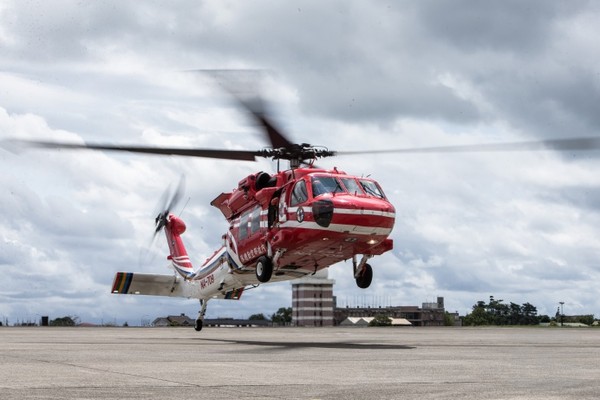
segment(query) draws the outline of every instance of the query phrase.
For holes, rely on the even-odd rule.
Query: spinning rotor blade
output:
[[[255,161],[256,157],[264,156],[264,151],[258,151],[229,150],[211,149],[195,149],[173,148],[165,148],[146,146],[129,146],[115,145],[93,144],[81,144],[61,142],[26,140],[9,140],[10,144],[31,147],[54,149],[65,149],[80,150],[85,149],[149,154],[168,155],[173,155],[208,158],[234,160]]]
[[[185,175],[182,175],[176,188],[171,194],[170,191],[170,187],[161,197],[159,213],[155,220],[156,226],[154,236],[155,237],[165,225],[168,217],[173,208],[176,207],[179,202],[185,191]]]
[[[180,178],[179,182],[172,195],[165,208],[165,212],[169,212],[173,210],[173,208],[177,206],[181,200],[182,197],[185,191],[185,176],[183,173]]]
[[[265,133],[273,149],[285,148],[289,148],[293,145],[280,130],[272,122],[268,117],[264,106],[264,102],[259,90],[255,86],[260,79],[260,75],[265,71],[255,70],[196,70],[192,71],[203,73],[211,77],[223,89],[238,102],[239,105],[257,121]]]
[[[458,153],[481,152],[531,151],[555,150],[558,151],[578,151],[595,150],[600,149],[600,137],[583,137],[579,138],[555,139],[506,143],[498,143],[467,145],[445,146],[414,148],[375,150],[347,151],[334,152],[334,155],[384,154],[387,153]]]
[[[238,102],[258,121],[266,134],[271,144],[272,148],[276,149],[281,148],[289,148],[293,145],[273,124],[268,118],[262,104],[264,102],[259,98],[252,102],[247,101],[237,98]]]

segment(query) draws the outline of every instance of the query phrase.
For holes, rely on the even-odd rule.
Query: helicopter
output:
[[[175,149],[36,141],[20,142],[30,147],[103,150],[142,153],[180,155],[249,161],[259,157],[271,158],[278,161],[277,173],[271,174],[262,171],[245,176],[232,191],[219,194],[210,204],[219,210],[229,225],[227,232],[221,236],[221,247],[198,268],[194,268],[182,239],[187,226],[183,220],[171,212],[183,195],[184,177],[155,219],[155,236],[163,230],[169,249],[168,259],[174,274],[152,274],[132,272],[117,272],[114,277],[111,292],[115,294],[127,294],[195,298],[199,299],[201,308],[195,322],[195,330],[202,330],[208,301],[212,299],[239,300],[245,290],[263,284],[299,278],[310,275],[339,262],[352,259],[352,272],[358,287],[365,289],[371,285],[374,270],[367,261],[392,249],[393,241],[389,237],[394,225],[395,211],[378,182],[369,177],[353,176],[335,168],[331,170],[315,167],[316,159],[333,156],[337,154],[324,148],[292,143],[275,127],[261,110],[246,102],[241,102],[260,123],[267,134],[271,147],[257,151],[242,151],[195,149]],[[289,168],[279,169],[280,160],[289,161]]]
[[[256,151],[216,149],[170,148],[145,146],[58,142],[34,140],[9,140],[11,145],[51,149],[94,150],[211,158],[254,162],[258,156],[277,161],[277,173],[260,171],[246,176],[231,191],[218,194],[210,204],[219,210],[230,227],[221,237],[221,246],[196,269],[193,265],[182,238],[186,230],[185,221],[171,212],[181,198],[184,184],[183,177],[155,219],[155,236],[164,230],[169,252],[167,257],[173,274],[154,274],[116,271],[110,293],[191,298],[200,300],[200,310],[195,321],[195,330],[201,332],[208,302],[213,299],[239,300],[245,291],[263,284],[305,277],[342,261],[352,260],[352,275],[358,287],[364,289],[370,287],[373,277],[372,258],[394,249],[390,235],[394,226],[396,211],[378,182],[372,178],[352,175],[340,170],[319,168],[315,162],[322,158],[344,155],[403,153],[433,153],[557,150],[564,151],[600,149],[600,137],[589,137],[505,143],[339,152],[305,143],[293,143],[268,117],[260,101],[250,101],[236,97],[244,110],[257,121],[268,139],[270,146]],[[288,168],[280,169],[280,161],[288,161]]]

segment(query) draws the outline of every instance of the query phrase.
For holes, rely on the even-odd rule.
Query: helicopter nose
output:
[[[348,227],[350,233],[358,233],[376,235],[388,235],[393,228],[395,217],[395,209],[389,202],[383,199],[361,198],[352,197],[340,198],[333,200],[336,202],[334,216],[330,222]]]
[[[334,225],[339,229],[343,229],[344,232],[361,234],[382,235],[388,235],[393,228],[395,216],[395,209],[390,203],[383,199],[361,198],[353,196],[338,196],[325,199],[321,199],[317,200],[312,203],[312,215],[316,224],[324,228],[329,228]]]

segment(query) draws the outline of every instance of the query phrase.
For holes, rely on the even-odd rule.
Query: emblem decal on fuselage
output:
[[[302,207],[298,207],[296,214],[296,218],[298,222],[303,222],[305,214],[304,215],[304,211]]]

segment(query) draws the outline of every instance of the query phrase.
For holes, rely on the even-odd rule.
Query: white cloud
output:
[[[596,108],[599,93],[596,44],[598,6],[592,3],[572,2],[567,8],[553,3],[481,5],[470,2],[403,2],[398,4],[349,2],[280,4],[208,1],[202,3],[181,1],[167,8],[157,2],[124,4],[110,1],[79,4],[73,1],[42,3],[8,1],[0,5],[0,139],[11,137],[254,149],[262,148],[264,139],[252,122],[204,78],[185,72],[190,69],[251,67],[269,69],[266,88],[274,90],[278,121],[294,140],[327,146],[333,150],[361,150],[512,141],[597,134],[600,121]],[[600,313],[593,286],[600,276],[598,232],[599,167],[596,153],[512,153],[369,155],[321,160],[320,165],[372,176],[380,182],[397,209],[394,251],[372,260],[375,273],[373,287],[365,292],[355,287],[349,262],[332,267],[330,275],[335,279],[338,302],[421,304],[443,294],[449,308],[463,312],[490,295],[519,303],[528,301],[550,315],[559,301],[565,301],[572,313]],[[219,212],[207,204],[220,192],[229,191],[248,173],[275,168],[267,161],[252,163],[96,153],[38,151],[15,154],[0,149],[1,176],[0,273],[11,281],[11,291],[0,293],[0,313],[17,319],[35,313],[77,314],[83,319],[137,322],[143,315],[196,313],[197,302],[112,296],[108,293],[114,272],[122,270],[164,271],[164,238],[160,238],[158,256],[139,259],[151,240],[154,208],[163,190],[185,172],[190,200],[183,215],[189,226],[184,238],[197,266],[214,250],[227,227]],[[209,316],[242,316],[257,312],[271,313],[292,302],[288,283],[250,290],[239,302],[211,302]],[[39,310],[40,297],[50,311]]]

